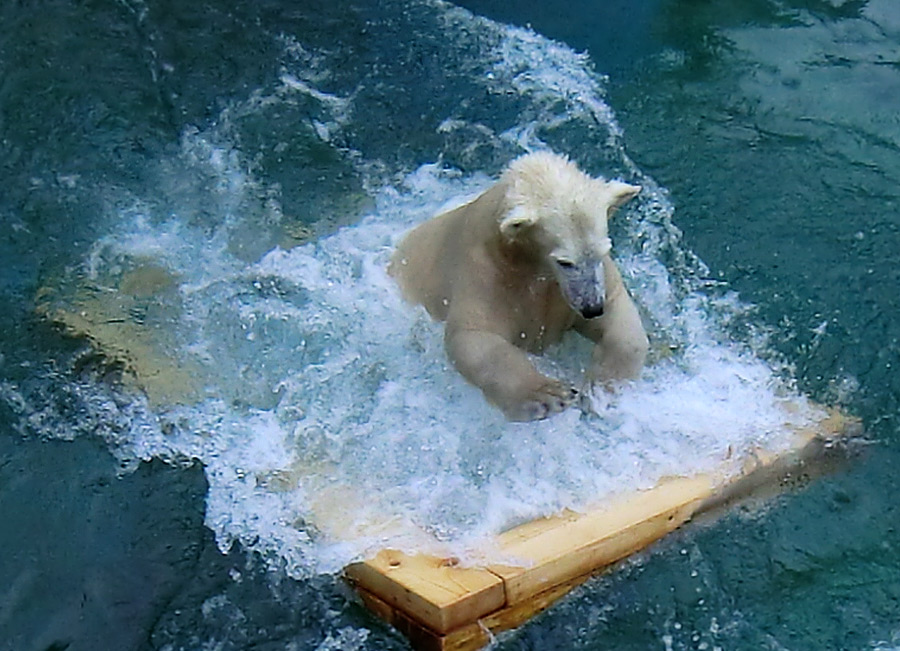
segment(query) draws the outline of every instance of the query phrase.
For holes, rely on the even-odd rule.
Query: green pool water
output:
[[[261,317],[229,323],[228,304],[259,309],[275,300],[345,318],[354,303],[322,303],[294,277],[308,267],[282,266],[242,284],[243,274],[273,249],[321,245],[309,261],[357,250],[330,244],[374,213],[379,228],[484,186],[511,157],[538,143],[569,153],[592,172],[652,181],[663,216],[641,207],[656,239],[649,255],[672,275],[671,299],[702,295],[726,338],[748,349],[813,401],[838,405],[863,419],[864,432],[829,473],[762,502],[742,505],[713,521],[693,523],[607,575],[592,580],[525,626],[496,640],[497,649],[896,649],[900,644],[900,550],[897,320],[900,240],[900,7],[893,0],[537,2],[290,2],[58,1],[0,6],[0,294],[0,650],[239,649],[381,650],[408,646],[351,598],[304,523],[279,523],[282,512],[232,479],[259,449],[245,447],[240,432],[269,427],[293,390],[294,367],[316,364],[333,343],[317,329],[299,353],[292,333]],[[224,380],[206,411],[154,411],[125,389],[83,338],[68,337],[41,315],[43,305],[70,307],[79,291],[102,296],[105,281],[149,259],[177,270],[184,290],[147,303],[137,296],[118,317],[158,332],[166,356],[182,350]],[[460,459],[461,495],[493,469]],[[639,251],[643,233],[621,226],[612,234],[625,252]],[[353,390],[384,386],[384,368],[367,367]],[[481,522],[482,513],[463,511],[445,521]],[[302,418],[338,409],[304,404]],[[324,434],[314,441],[328,455],[334,443]],[[360,447],[379,440],[377,431],[355,439]]]

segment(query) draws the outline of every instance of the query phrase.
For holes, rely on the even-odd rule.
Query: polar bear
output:
[[[447,353],[457,370],[512,421],[543,419],[566,408],[579,396],[575,388],[538,372],[525,353],[541,353],[571,328],[595,342],[587,381],[610,386],[614,380],[638,377],[648,351],[648,341],[637,310],[610,255],[611,245],[606,222],[615,210],[640,192],[640,187],[588,176],[567,158],[550,152],[529,153],[513,161],[495,185],[467,204],[422,223],[407,234],[394,252],[388,270],[409,302],[423,305],[433,318],[446,322],[444,342]]]

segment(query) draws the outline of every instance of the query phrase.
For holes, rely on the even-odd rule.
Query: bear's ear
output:
[[[610,215],[616,209],[623,205],[640,193],[642,189],[640,186],[636,186],[617,181],[609,181],[607,185],[610,197]]]
[[[533,213],[521,207],[516,207],[508,212],[506,216],[499,222],[499,228],[502,236],[508,239],[514,239],[525,230],[536,223],[537,220]]]

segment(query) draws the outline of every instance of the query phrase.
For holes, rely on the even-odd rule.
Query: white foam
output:
[[[126,456],[201,459],[208,477],[207,521],[226,550],[235,539],[275,557],[293,573],[336,570],[354,558],[388,544],[401,547],[422,544],[409,529],[428,531],[463,556],[512,522],[585,505],[624,489],[652,486],[660,477],[715,468],[733,451],[759,444],[777,445],[787,433],[773,370],[747,353],[718,342],[701,297],[693,296],[674,313],[666,269],[639,255],[622,261],[637,286],[653,288],[639,297],[683,350],[654,364],[640,380],[614,396],[594,394],[592,415],[573,410],[543,423],[509,424],[449,367],[443,351],[441,329],[419,309],[404,304],[385,269],[393,245],[408,227],[486,186],[486,178],[468,178],[427,165],[377,194],[375,211],[357,225],[292,250],[274,249],[250,267],[220,262],[205,268],[192,265],[204,236],[187,226],[164,222],[155,229],[136,216],[130,233],[108,238],[92,261],[102,276],[103,260],[153,257],[192,279],[181,287],[185,310],[192,317],[174,326],[191,345],[183,353],[211,368],[209,398],[195,405],[159,411],[156,424],[130,430],[117,448]],[[357,541],[326,539],[296,522],[326,525],[336,514],[309,511],[316,492],[338,486],[357,503],[337,503],[360,512],[339,514],[342,521],[356,521],[363,534]],[[577,383],[590,349],[575,337],[537,363]],[[367,524],[378,518],[413,524],[369,536]],[[291,481],[274,491],[263,479],[279,471]],[[257,291],[274,281],[282,288],[282,294]]]

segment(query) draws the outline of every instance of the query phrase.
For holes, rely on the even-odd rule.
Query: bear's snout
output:
[[[602,315],[604,311],[604,307],[603,303],[599,303],[594,305],[590,305],[583,307],[581,311],[581,315],[586,319],[592,319],[598,317]]]
[[[572,309],[586,319],[592,319],[600,316],[604,313],[605,294],[605,276],[602,263],[589,261],[584,263],[564,268],[557,268],[557,276],[562,294]]]

